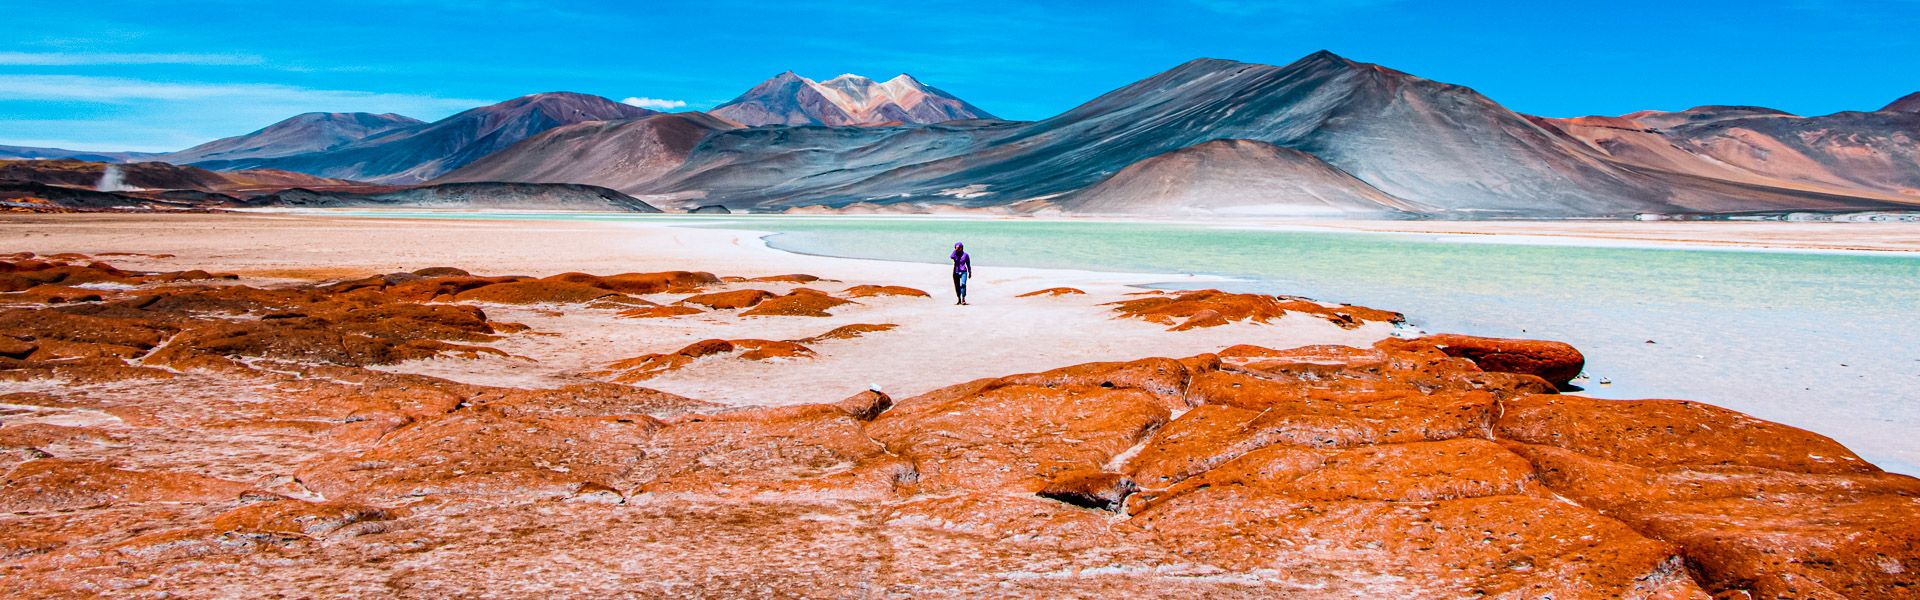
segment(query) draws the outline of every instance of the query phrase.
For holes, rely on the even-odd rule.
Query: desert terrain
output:
[[[1203,278],[1004,268],[981,268],[966,307],[952,304],[945,265],[838,259],[769,251],[752,232],[593,222],[435,221],[302,215],[90,215],[5,215],[0,230],[0,520],[0,593],[10,597],[346,595],[527,597],[561,595],[844,597],[1151,594],[1268,597],[1909,597],[1920,583],[1920,480],[1884,472],[1820,435],[1688,400],[1599,401],[1561,392],[1584,364],[1577,349],[1556,342],[1427,335],[1400,327],[1400,307],[1341,306],[1292,297],[1141,289],[1157,282],[1204,288]],[[1713,241],[1679,229],[1645,235]]]

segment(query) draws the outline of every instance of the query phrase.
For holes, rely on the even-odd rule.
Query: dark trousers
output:
[[[967,281],[971,274],[964,273],[954,273],[953,277],[955,292],[958,299],[964,300],[966,296],[966,291]]]

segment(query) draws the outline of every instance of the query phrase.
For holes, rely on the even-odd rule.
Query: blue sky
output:
[[[1710,104],[1758,104],[1804,114],[1875,109],[1920,86],[1920,0],[1745,2],[1618,2],[1571,4],[1357,0],[1290,2],[1171,0],[1156,2],[1006,2],[771,0],[740,2],[651,3],[502,0],[114,2],[0,0],[0,144],[103,150],[170,150],[250,131],[296,113],[312,111],[391,111],[431,121],[476,106],[535,92],[566,90],[709,109],[784,69],[821,79],[849,71],[883,79],[904,71],[1007,119],[1040,119],[1197,56],[1282,65],[1321,48],[1429,78],[1467,85],[1518,111],[1553,116],[1609,114]]]

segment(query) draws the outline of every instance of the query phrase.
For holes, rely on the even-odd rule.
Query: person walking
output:
[[[953,279],[957,300],[956,305],[967,305],[966,297],[967,293],[967,283],[971,273],[970,257],[966,251],[962,243],[956,242],[949,259],[953,261]]]

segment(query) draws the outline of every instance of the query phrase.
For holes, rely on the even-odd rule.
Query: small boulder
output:
[[[1077,506],[1102,510],[1115,511],[1121,507],[1129,495],[1139,491],[1139,487],[1131,478],[1119,473],[1085,470],[1064,473],[1054,478],[1038,495]]]
[[[430,267],[412,271],[411,274],[418,276],[427,278],[444,277],[468,277],[472,276],[470,272],[456,267]]]
[[[878,390],[866,390],[836,403],[834,405],[856,419],[863,421],[871,421],[893,405],[893,400],[886,394]]]
[[[1386,339],[1375,345],[1388,350],[1411,350],[1432,347],[1452,357],[1468,359],[1485,371],[1525,374],[1538,376],[1557,387],[1564,387],[1584,369],[1584,356],[1574,347],[1564,342],[1481,337],[1452,334],[1441,334],[1406,340]]]

